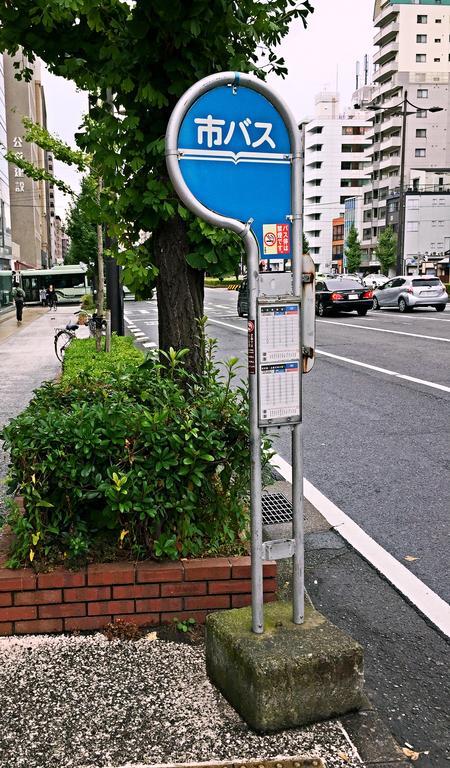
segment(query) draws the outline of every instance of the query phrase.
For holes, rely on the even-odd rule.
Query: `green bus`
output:
[[[28,269],[17,272],[16,278],[20,283],[25,293],[25,302],[30,303],[40,303],[40,290],[46,290],[51,284],[56,292],[60,304],[76,304],[81,302],[84,295],[92,293],[87,276],[87,266],[64,265],[54,267],[50,269]]]

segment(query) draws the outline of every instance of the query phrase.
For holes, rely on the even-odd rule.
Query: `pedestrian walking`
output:
[[[24,290],[18,284],[14,289],[13,293],[16,311],[17,324],[19,325],[22,323],[23,305],[24,307],[25,294]]]
[[[49,285],[49,286],[46,292],[46,298],[47,304],[49,307],[50,311],[54,308],[56,311],[57,305],[57,295],[55,290],[54,289],[53,285]]]
[[[43,288],[39,290],[39,299],[42,307],[46,306],[47,302],[47,298],[46,297],[47,293],[45,288]]]

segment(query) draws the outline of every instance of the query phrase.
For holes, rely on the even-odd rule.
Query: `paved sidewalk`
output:
[[[39,386],[43,381],[53,379],[60,369],[60,364],[54,353],[53,340],[55,329],[66,325],[68,321],[74,317],[75,306],[60,307],[55,311],[51,311],[46,308],[24,306],[23,324],[18,327],[15,314],[0,316],[0,428],[24,409],[32,396],[33,390]],[[7,470],[7,457],[0,444],[0,516],[4,510],[4,485],[3,480]]]

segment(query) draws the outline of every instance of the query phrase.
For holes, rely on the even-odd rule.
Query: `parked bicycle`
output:
[[[88,326],[90,337],[96,337],[97,328],[101,328],[102,335],[106,334],[106,320],[97,316],[97,314],[90,315],[85,312],[79,312],[77,323],[68,323],[64,329],[56,329],[54,339],[54,347],[57,358],[62,363],[64,358],[65,352],[74,339],[77,338],[76,332],[80,326]]]

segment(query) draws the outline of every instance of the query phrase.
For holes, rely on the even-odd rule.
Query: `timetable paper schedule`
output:
[[[296,360],[283,363],[262,364],[259,369],[259,390],[260,422],[266,422],[270,420],[282,421],[286,419],[298,418],[300,414],[300,362]]]
[[[258,318],[259,322],[258,333],[259,360],[261,364],[267,362],[279,362],[300,359],[300,303],[280,303],[259,304],[258,311]]]

